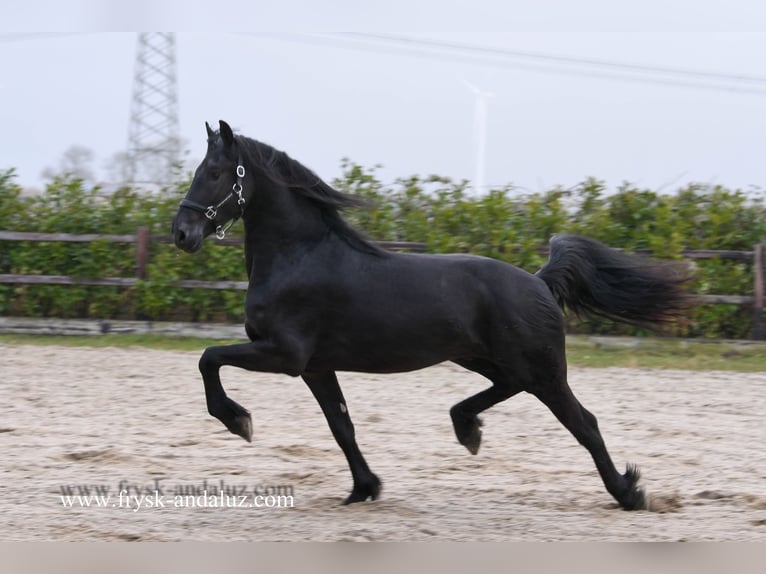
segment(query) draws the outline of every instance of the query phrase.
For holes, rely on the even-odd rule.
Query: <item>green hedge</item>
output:
[[[556,232],[580,233],[628,251],[646,249],[659,258],[679,258],[683,248],[749,250],[766,236],[763,197],[724,188],[691,185],[666,195],[625,184],[611,194],[599,180],[590,179],[571,189],[556,188],[542,193],[520,194],[508,186],[478,197],[471,195],[466,183],[435,176],[404,178],[384,185],[373,170],[345,162],[342,177],[333,183],[338,189],[367,198],[370,208],[348,213],[349,219],[377,240],[424,242],[430,252],[468,252],[502,259],[533,272],[545,262],[538,250]],[[209,240],[200,252],[191,257],[168,244],[152,243],[147,279],[134,288],[0,284],[0,314],[7,315],[209,321],[242,321],[243,292],[172,288],[175,279],[245,280],[242,247],[220,246]],[[107,194],[65,174],[49,184],[41,195],[23,196],[12,171],[0,172],[0,230],[114,234],[133,234],[138,226],[148,225],[152,234],[169,234],[171,221],[189,182],[152,194],[126,188]],[[77,277],[130,277],[135,275],[135,246],[100,242],[90,244],[0,241],[0,273],[69,275]],[[752,309],[728,305],[709,305],[696,308],[672,330],[676,335],[741,338],[750,336]],[[751,264],[714,259],[695,262],[696,293],[752,294]],[[634,333],[632,328],[605,322],[571,322],[571,330],[600,333]],[[242,234],[240,223],[231,232]]]

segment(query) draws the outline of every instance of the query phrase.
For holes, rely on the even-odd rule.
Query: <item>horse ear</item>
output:
[[[230,126],[224,121],[220,119],[219,123],[220,129],[220,134],[225,148],[231,148],[234,142],[234,137],[233,132]]]
[[[210,140],[214,140],[215,136],[216,135],[214,131],[206,121],[205,125],[209,141]]]

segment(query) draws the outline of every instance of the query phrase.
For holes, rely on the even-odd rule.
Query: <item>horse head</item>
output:
[[[208,145],[206,154],[196,170],[188,193],[181,202],[173,224],[173,238],[176,246],[190,253],[196,252],[201,247],[203,239],[213,233],[222,239],[232,223],[244,215],[245,199],[242,194],[245,172],[237,142],[230,125],[221,120],[219,131],[215,132],[206,122]]]

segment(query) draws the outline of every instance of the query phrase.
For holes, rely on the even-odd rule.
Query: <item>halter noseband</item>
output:
[[[245,200],[243,196],[243,187],[242,183],[245,175],[245,169],[240,155],[236,169],[237,181],[233,184],[231,192],[221,201],[216,205],[204,206],[201,204],[185,198],[180,202],[179,207],[185,207],[203,213],[207,219],[214,222],[220,208],[230,199],[235,196],[237,197],[237,203],[240,209],[240,214],[236,216],[227,223],[218,225],[215,232],[216,236],[219,240],[224,239],[226,233],[237,220],[243,217]]]

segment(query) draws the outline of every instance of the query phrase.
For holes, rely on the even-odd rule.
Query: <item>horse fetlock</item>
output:
[[[642,487],[638,485],[640,478],[640,474],[639,470],[635,465],[629,464],[623,477],[626,482],[626,487],[619,497],[617,497],[619,505],[625,510],[645,510],[649,508],[647,497]]]

